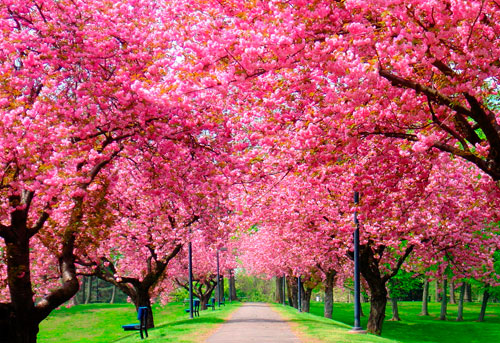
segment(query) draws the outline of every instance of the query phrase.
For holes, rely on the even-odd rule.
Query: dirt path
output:
[[[288,343],[297,343],[302,341],[293,334],[288,323],[277,313],[270,308],[267,304],[259,303],[245,303],[235,312],[227,322],[223,323],[217,331],[206,340],[207,343],[242,343],[259,342],[267,343],[271,342]]]

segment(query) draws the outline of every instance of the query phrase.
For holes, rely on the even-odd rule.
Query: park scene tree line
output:
[[[155,324],[152,302],[168,303],[174,291],[186,286],[189,243],[193,249],[193,274],[200,300],[208,301],[214,288],[215,256],[220,254],[221,269],[230,280],[241,267],[251,274],[278,280],[275,291],[279,301],[285,298],[277,284],[287,284],[291,304],[298,306],[296,287],[302,287],[301,310],[308,311],[310,295],[321,284],[324,290],[325,316],[331,318],[334,286],[345,287],[352,284],[354,212],[360,233],[359,257],[362,288],[370,304],[366,328],[369,333],[382,336],[386,305],[418,277],[425,294],[429,282],[439,282],[441,291],[458,288],[462,304],[468,285],[472,284],[485,301],[498,295],[500,209],[500,4],[497,0],[273,1],[185,1],[3,0],[0,4],[0,238],[0,333],[9,342],[36,342],[41,325],[58,307],[72,301],[86,279],[98,278],[126,296],[137,307],[149,307],[149,327]],[[352,201],[355,191],[360,195],[359,204]],[[442,296],[442,311],[446,312],[446,296]]]

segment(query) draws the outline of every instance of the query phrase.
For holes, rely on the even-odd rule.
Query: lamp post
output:
[[[217,249],[216,253],[217,263],[217,294],[218,306],[220,309],[221,298],[220,281],[219,262],[219,251],[227,251],[227,248],[223,247],[218,249]]]
[[[299,276],[297,281],[298,295],[297,303],[298,305],[298,311],[301,312],[302,312],[301,304],[302,306],[301,298],[302,294],[301,293],[301,277]]]
[[[286,305],[286,275],[284,275],[282,281],[283,279],[282,283],[283,299],[282,298],[283,304],[284,305]]]
[[[360,304],[360,281],[359,258],[359,221],[357,217],[357,208],[354,213],[354,220],[355,226],[354,237],[354,325],[352,331],[363,331],[363,330],[360,324],[360,315],[361,311]],[[357,205],[359,204],[359,192],[355,191],[354,194],[354,204]]]
[[[188,253],[189,265],[188,269],[189,277],[189,301],[190,319],[193,319],[193,283],[192,262],[192,244],[190,241],[188,244]]]

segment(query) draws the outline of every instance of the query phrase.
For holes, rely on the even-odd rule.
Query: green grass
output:
[[[391,309],[389,303],[386,311],[386,320],[383,325],[382,337],[406,343],[422,343],[426,342],[445,343],[451,343],[466,342],[470,343],[489,342],[500,342],[500,304],[488,304],[485,321],[480,323],[476,321],[480,310],[480,303],[466,303],[464,310],[464,322],[456,322],[457,310],[457,305],[448,305],[447,321],[439,321],[440,303],[429,303],[430,316],[426,317],[419,316],[421,309],[421,302],[399,302],[399,310],[402,321],[398,322],[388,321],[392,316]],[[335,303],[333,311],[333,320],[351,325],[353,321],[353,304]],[[318,316],[323,316],[323,303],[311,302],[311,313]],[[365,329],[369,311],[369,304],[363,304],[363,310],[366,316],[362,317],[361,324]]]
[[[298,332],[303,341],[310,342],[323,342],[328,343],[333,342],[346,343],[363,342],[386,343],[394,343],[396,341],[368,334],[357,334],[349,333],[352,327],[344,323],[322,317],[309,313],[300,313],[295,309],[288,306],[273,304],[273,308],[279,312],[291,325],[293,330]]]
[[[62,308],[54,312],[41,324],[38,339],[38,343],[58,343],[62,342],[69,343],[108,343],[112,342],[127,343],[140,341],[139,331],[123,331],[121,325],[137,322],[135,308],[130,304],[91,304],[89,305],[80,305],[69,308]],[[155,320],[155,328],[148,331],[149,335],[147,342],[153,343],[166,342],[198,342],[200,338],[210,333],[234,310],[241,304],[237,303],[228,304],[214,311],[208,310],[200,312],[200,317],[191,320],[184,310],[186,306],[181,303],[171,303],[164,306],[153,305],[153,312]]]
[[[307,342],[368,342],[393,343],[397,342],[408,343],[461,343],[500,342],[500,304],[489,304],[484,323],[475,322],[480,309],[480,304],[465,304],[464,322],[455,322],[457,309],[456,305],[449,305],[447,322],[438,320],[439,304],[429,303],[430,317],[420,317],[421,302],[400,302],[399,307],[402,321],[398,322],[385,321],[381,337],[369,335],[348,334],[353,322],[352,304],[334,303],[333,320],[323,318],[323,303],[311,302],[311,313],[299,313],[293,308],[275,304],[272,306],[280,313],[296,328],[301,332]],[[140,342],[139,333],[135,331],[122,331],[121,325],[136,322],[135,308],[130,304],[91,304],[59,309],[53,313],[41,324],[38,343],[88,343],[107,343],[114,342],[121,343]],[[202,311],[200,317],[190,320],[184,311],[185,305],[178,303],[171,303],[164,306],[154,306],[156,328],[149,331],[150,336],[147,341],[152,343],[169,342],[201,342],[241,304],[238,303],[228,304],[219,310]],[[369,304],[363,304],[363,312],[368,315]],[[386,314],[386,319],[391,318],[391,309],[389,304]],[[367,316],[361,322],[362,326],[366,327]]]

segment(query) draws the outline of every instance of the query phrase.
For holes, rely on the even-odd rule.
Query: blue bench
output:
[[[206,304],[206,305],[207,310],[210,306],[212,309],[213,310],[215,310],[215,299],[213,296],[210,300],[210,302]]]
[[[199,318],[200,301],[199,299],[194,299],[193,302],[193,316],[198,316]],[[189,307],[188,309],[185,309],[186,314],[187,313],[191,312],[190,311]]]
[[[140,333],[141,339],[144,339],[144,333],[146,337],[148,337],[147,326],[148,311],[148,307],[139,307],[137,317],[140,322],[141,323],[132,324],[122,325],[122,328],[126,331],[138,330]]]
[[[225,306],[225,297],[222,297],[221,302],[220,300],[220,304]]]

